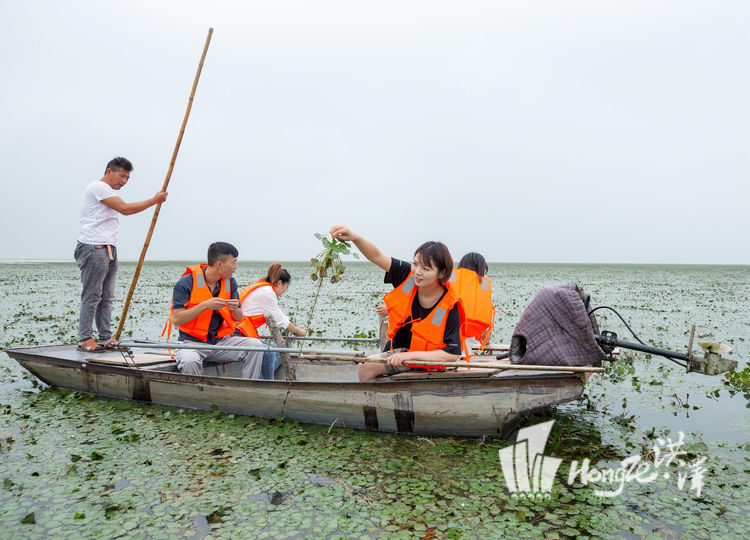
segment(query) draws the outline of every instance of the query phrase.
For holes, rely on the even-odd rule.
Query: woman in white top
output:
[[[266,324],[267,320],[271,320],[275,326],[281,329],[285,329],[298,336],[304,336],[307,331],[294,325],[280,309],[277,301],[288,289],[291,279],[289,272],[278,263],[274,263],[269,266],[266,277],[243,289],[240,294],[241,308],[244,315],[250,319],[256,329]],[[281,365],[280,354],[276,352],[264,352],[261,379],[273,379],[275,370]]]

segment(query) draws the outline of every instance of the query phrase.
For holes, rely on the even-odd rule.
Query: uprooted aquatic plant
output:
[[[345,269],[341,256],[350,254],[359,259],[358,254],[351,250],[350,243],[336,239],[329,240],[325,235],[316,232],[314,236],[320,240],[323,246],[323,250],[310,260],[314,270],[310,277],[314,281],[318,281],[318,284],[308,318],[306,327],[309,331],[316,305],[324,279],[330,277],[330,283],[336,283],[341,280]]]
[[[350,250],[351,247],[349,243],[335,239],[330,240],[320,233],[313,235],[320,240],[324,249],[310,260],[314,270],[311,275],[311,279],[318,282],[313,301],[307,320],[305,327],[310,334],[312,331],[311,324],[324,279],[330,276],[331,283],[336,283],[340,281],[345,270],[344,264],[341,259],[342,254],[352,254],[355,258],[359,258],[358,254]],[[287,380],[296,380],[295,370],[297,362],[290,362],[287,368]],[[300,343],[300,354],[302,346]]]

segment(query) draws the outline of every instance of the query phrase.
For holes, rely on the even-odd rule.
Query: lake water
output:
[[[515,440],[428,439],[349,430],[124,402],[44,388],[3,352],[0,358],[0,523],[8,536],[190,537],[373,537],[384,533],[397,537],[607,537],[617,534],[632,537],[749,537],[750,421],[748,391],[724,378],[687,374],[666,360],[629,352],[588,383],[584,398],[528,421],[556,420],[544,453],[564,460],[549,499],[531,500],[509,497],[497,453]],[[497,317],[493,342],[508,342],[522,310],[543,286],[576,282],[592,295],[592,305],[610,305],[621,313],[644,342],[681,352],[686,349],[691,324],[696,324],[698,340],[726,342],[743,370],[750,355],[750,266],[680,266],[495,264],[490,267]],[[0,341],[3,347],[75,341],[80,286],[78,269],[72,263],[0,264]],[[343,282],[324,285],[312,325],[315,334],[333,337],[375,336],[375,305],[388,289],[374,265],[348,262]],[[598,468],[616,467],[627,456],[653,454],[652,446],[676,440],[684,432],[685,467],[660,465],[658,478],[645,484],[629,480],[617,497],[598,497],[593,484],[566,483],[571,461],[589,458]],[[128,336],[157,339],[166,319],[171,288],[188,263],[164,262],[144,266],[125,329]],[[307,263],[288,263],[294,281],[280,303],[299,325],[305,324],[315,290]],[[135,264],[122,262],[118,277],[115,313],[120,313]],[[236,275],[241,287],[265,275],[266,263],[242,263]],[[630,341],[635,341],[615,315],[600,311],[599,325]],[[697,463],[704,455],[701,495],[686,466]]]

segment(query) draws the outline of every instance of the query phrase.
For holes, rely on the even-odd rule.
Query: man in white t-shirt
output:
[[[117,345],[112,338],[110,322],[117,266],[117,254],[116,247],[119,230],[119,214],[128,215],[138,213],[166,200],[167,192],[158,192],[151,198],[136,203],[126,203],[116,193],[127,183],[133,167],[130,161],[122,157],[116,157],[107,164],[104,176],[88,185],[83,194],[80,213],[81,232],[74,253],[74,257],[81,271],[82,291],[79,324],[80,343],[78,348],[87,352],[98,352]],[[95,319],[100,343],[93,339],[93,323]]]

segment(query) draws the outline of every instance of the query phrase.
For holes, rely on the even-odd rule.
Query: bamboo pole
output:
[[[377,353],[366,356],[363,352],[340,350],[285,348],[274,348],[267,346],[233,346],[211,345],[200,343],[123,342],[121,346],[137,348],[211,350],[286,352],[296,356],[298,360],[314,361],[319,360],[331,360],[360,363],[365,362],[386,363],[391,352]],[[589,366],[558,366],[536,365],[522,365],[488,361],[464,362],[466,361],[448,362],[420,361],[414,361],[414,364],[440,367],[487,368],[501,370],[515,370],[538,371],[596,373],[604,372],[604,368]]]
[[[330,342],[359,343],[377,343],[379,338],[332,338],[320,337],[298,336],[292,336],[288,335],[283,338],[288,341],[307,341]],[[274,336],[262,335],[259,339],[274,339]]]
[[[603,372],[605,368],[589,366],[558,366],[536,365],[522,365],[488,361],[464,362],[466,361],[446,362],[424,361],[413,361],[413,364],[440,367],[487,368],[501,370],[551,371],[558,372],[569,372],[598,373]],[[311,361],[320,360],[331,360],[361,363],[363,362],[386,363],[390,352],[378,353],[363,357],[353,355],[349,356],[337,354],[335,358],[327,351],[312,351],[299,354],[299,359]]]
[[[164,183],[161,191],[166,191],[170,180],[192,106],[198,82],[202,69],[205,58],[212,36],[213,28],[209,28],[208,33],[194,80],[182,124],[178,136]],[[139,276],[161,207],[161,203],[158,203],[155,208],[150,227],[146,237],[124,306],[120,319],[118,327],[114,336],[114,340],[119,340],[124,326],[130,304]]]
[[[250,346],[211,345],[200,342],[179,342],[175,343],[153,342],[134,342],[122,341],[121,347],[134,348],[157,349],[176,349],[218,351],[235,351],[240,352],[244,351],[292,353],[293,354],[299,353],[300,349],[295,347],[273,347],[266,345]],[[367,358],[363,352],[358,354],[350,350],[311,349],[302,349],[302,350],[321,354],[342,356],[349,360],[358,358],[363,361]]]
[[[605,372],[604,368],[589,366],[558,366],[536,365],[525,365],[486,361],[478,361],[470,362],[462,361],[450,362],[416,361],[412,364],[440,367],[486,368],[500,370],[539,371],[562,372],[595,373]],[[347,355],[341,351],[311,350],[303,350],[297,356],[299,360],[315,361],[324,360],[330,360],[359,363],[368,362],[385,364],[391,352],[376,353],[367,356],[351,353]]]
[[[453,362],[443,362],[423,361],[419,360],[409,364],[439,367],[487,368],[505,370],[550,371],[596,373],[603,372],[605,368],[582,366],[558,366],[536,365],[524,365],[495,362],[468,362],[463,361]],[[387,363],[387,358],[382,353],[362,358],[354,358],[350,359],[346,357],[336,358],[339,360],[361,362]]]

